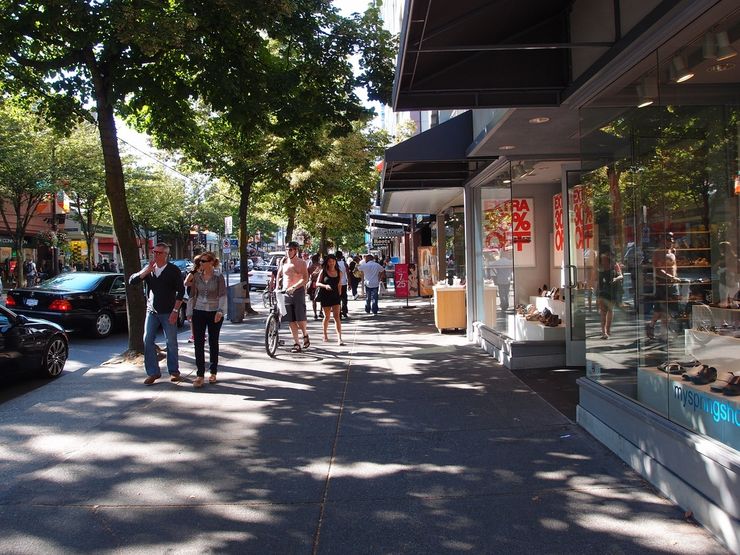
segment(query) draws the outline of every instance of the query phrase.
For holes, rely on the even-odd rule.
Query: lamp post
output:
[[[57,202],[57,194],[55,190],[52,194],[51,219],[52,242],[51,245],[51,269],[49,273],[51,277],[57,275],[58,271],[58,242],[57,233],[58,229],[57,220],[57,212],[56,208]]]

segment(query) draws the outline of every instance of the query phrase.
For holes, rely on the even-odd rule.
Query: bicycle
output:
[[[284,345],[284,341],[279,338],[279,332],[282,318],[279,306],[277,302],[276,294],[274,290],[270,290],[268,296],[270,311],[265,323],[265,348],[267,353],[271,358],[275,358],[278,347]]]

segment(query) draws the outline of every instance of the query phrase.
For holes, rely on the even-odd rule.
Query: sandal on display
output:
[[[698,374],[691,379],[692,383],[696,385],[706,385],[716,380],[717,376],[717,371],[715,367],[704,365]]]
[[[684,370],[678,362],[672,361],[659,365],[658,369],[663,371],[667,373],[675,375],[682,374]]]
[[[740,395],[740,375],[733,375],[733,377],[727,385],[722,390],[725,395],[731,396],[735,396]]]
[[[724,371],[719,373],[717,378],[713,384],[709,387],[712,391],[721,393],[725,387],[729,385],[734,376],[733,372],[728,371]]]

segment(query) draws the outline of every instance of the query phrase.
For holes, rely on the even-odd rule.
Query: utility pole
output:
[[[57,220],[57,212],[56,208],[57,202],[57,194],[55,190],[52,194],[51,221],[51,228],[53,239],[51,250],[52,257],[51,264],[52,267],[50,273],[52,277],[58,274],[58,242],[57,233],[58,229]]]

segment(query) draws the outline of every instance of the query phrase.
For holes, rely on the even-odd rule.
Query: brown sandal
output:
[[[202,388],[204,384],[204,377],[199,376],[194,380],[193,384],[194,388]]]
[[[217,378],[216,374],[210,374],[209,379],[209,383],[216,383],[217,379]]]

